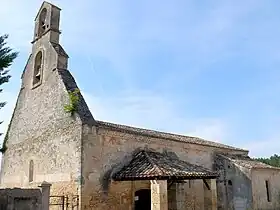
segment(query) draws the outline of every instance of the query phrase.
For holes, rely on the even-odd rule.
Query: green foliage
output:
[[[280,167],[280,156],[276,154],[274,154],[274,155],[268,158],[255,158],[255,160],[262,162],[275,167]]]
[[[1,36],[0,37],[0,85],[2,85],[9,82],[9,80],[11,77],[11,75],[9,75],[9,71],[7,68],[11,66],[14,60],[18,55],[18,52],[13,52],[13,50],[9,47],[6,46],[6,42],[5,41],[8,37],[8,35],[3,35]],[[6,144],[7,136],[4,140],[2,148],[1,147],[0,152],[4,152],[7,148],[6,149]],[[0,102],[0,109],[4,107],[6,104],[6,102]],[[0,93],[4,90],[0,88]],[[1,136],[3,134],[1,133],[0,133]],[[2,123],[1,121],[0,124]]]
[[[79,94],[80,92],[78,88],[74,89],[76,90],[70,91],[68,92],[69,96],[70,103],[65,105],[64,104],[64,108],[65,112],[70,113],[71,113],[72,116],[76,110],[77,112],[77,108],[79,99]]]

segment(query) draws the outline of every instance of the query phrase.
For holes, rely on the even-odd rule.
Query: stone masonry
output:
[[[22,75],[22,83],[16,105],[6,138],[6,143],[7,149],[3,155],[1,175],[1,187],[35,187],[40,183],[47,180],[53,183],[51,194],[58,194],[67,193],[78,194],[81,170],[81,144],[82,126],[83,120],[77,115],[72,117],[64,111],[64,105],[69,103],[68,89],[72,87],[70,81],[67,87],[64,82],[68,78],[66,73],[68,56],[62,53],[58,53],[54,46],[59,46],[62,48],[59,44],[59,25],[60,9],[48,3],[43,4],[38,14],[45,9],[48,10],[45,19],[46,31],[39,37],[36,36],[36,30],[39,26],[40,22],[40,15],[38,15],[35,21],[36,28],[34,34],[34,39],[32,48],[32,52],[28,60]],[[34,69],[36,65],[36,55],[41,52],[43,53],[41,64],[41,74],[40,81],[34,85]],[[30,161],[34,161],[34,180],[29,182],[30,165]]]
[[[52,185],[46,182],[43,182],[39,187],[42,189],[36,188],[38,189],[26,189],[14,188],[12,189],[8,188],[4,189],[0,189],[0,209],[3,210],[48,210],[49,208],[49,198],[50,186]]]
[[[145,189],[151,190],[151,209],[212,209],[280,209],[279,199],[276,195],[280,190],[280,176],[279,169],[265,165],[261,167],[248,157],[248,151],[222,144],[194,137],[184,136],[137,128],[94,120],[80,92],[78,96],[79,100],[73,107],[73,113],[66,112],[64,106],[71,103],[69,92],[79,89],[68,68],[68,55],[60,44],[60,8],[44,1],[35,19],[34,37],[32,43],[32,52],[23,71],[21,87],[7,134],[5,143],[6,149],[3,153],[1,173],[1,187],[16,187],[33,188],[43,181],[52,183],[50,195],[57,195],[78,196],[80,209],[111,210],[131,210],[135,208],[135,194],[138,190]],[[114,181],[112,174],[128,165],[135,150],[147,148],[165,154],[174,155],[183,161],[203,167],[210,171],[219,172],[219,178],[184,180],[180,183],[170,184],[170,180],[144,180]]]

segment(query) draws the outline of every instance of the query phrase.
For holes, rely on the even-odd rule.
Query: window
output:
[[[230,180],[228,180],[228,185],[231,186],[232,186],[232,181]]]
[[[34,178],[34,164],[33,160],[30,160],[29,165],[29,182],[32,182]]]
[[[33,81],[33,85],[35,85],[41,82],[42,74],[41,76],[42,72],[42,65],[43,55],[41,50],[40,52],[38,52],[35,58],[34,70]]]
[[[265,183],[266,188],[267,200],[269,202],[271,202],[270,187],[268,180],[266,180]]]

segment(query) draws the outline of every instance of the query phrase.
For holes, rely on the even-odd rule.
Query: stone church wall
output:
[[[280,190],[279,192],[280,186],[280,170],[259,168],[261,169],[253,169],[252,172],[252,183],[253,199],[254,209],[261,210],[279,210],[280,208]],[[268,183],[267,189],[266,187],[266,180]]]
[[[89,208],[91,199],[91,205],[95,205],[95,209],[111,209],[112,205],[116,209],[122,209],[119,204],[121,197],[114,192],[123,192],[128,202],[127,206],[133,205],[133,199],[130,197],[135,194],[130,190],[131,188],[129,182],[115,182],[111,183],[110,174],[114,169],[119,167],[129,159],[130,155],[135,149],[147,147],[162,152],[165,150],[175,152],[179,158],[194,164],[197,164],[209,169],[213,169],[213,153],[217,151],[222,151],[222,149],[207,147],[199,145],[185,143],[149,137],[108,130],[110,129],[84,127],[83,134],[82,170],[82,175],[83,181],[81,191],[83,195],[81,202],[82,207],[86,209]],[[195,205],[196,209],[203,209],[204,201],[201,197],[204,196],[203,191],[203,184],[201,179],[194,182],[194,188],[192,192],[197,202]],[[124,209],[131,209],[130,206]],[[226,151],[230,153],[235,151]],[[109,199],[112,197],[116,199]]]
[[[215,168],[220,174],[219,178],[217,179],[218,209],[230,209],[228,210],[235,209],[252,209],[252,192],[251,175],[251,171],[248,169],[234,164],[227,159],[217,155],[215,158]]]
[[[71,116],[64,111],[64,106],[68,101],[68,94],[64,85],[57,71],[48,69],[44,72],[42,84],[34,89],[30,86],[32,75],[32,56],[24,73],[22,86],[16,106],[13,119],[8,134],[7,149],[2,158],[1,183],[1,187],[25,187],[34,186],[43,181],[47,181],[53,183],[51,194],[71,193],[78,194],[78,186],[80,171],[80,153],[82,129],[81,123],[79,119]],[[33,173],[34,175],[33,181],[29,182],[30,166],[31,159],[34,163]]]

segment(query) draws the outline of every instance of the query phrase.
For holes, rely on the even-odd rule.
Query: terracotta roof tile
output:
[[[109,123],[110,122],[97,121],[97,125],[101,127],[108,128],[113,130],[140,135],[143,135],[151,137],[165,139],[183,142],[188,143],[201,145],[205,146],[209,146],[213,147],[226,149],[233,150],[248,152],[248,151],[243,149],[230,146],[215,142],[205,140],[197,137],[187,136],[175,134],[168,133],[140,128],[133,127],[119,124]]]
[[[233,163],[240,166],[250,169],[254,169],[252,168],[259,169],[273,169],[280,170],[280,168],[269,165],[258,161],[253,159],[248,156],[237,155],[233,155],[225,154],[227,155],[222,155],[222,156],[227,158],[228,159]]]
[[[171,156],[166,153],[161,153],[149,150],[141,150],[134,153],[131,160],[128,164],[124,166],[117,172],[113,174],[112,178],[116,181],[134,180],[161,179],[176,179],[174,180],[193,179],[214,178],[219,175],[215,172],[211,172],[211,171],[200,166],[194,165],[184,161],[178,159]]]

